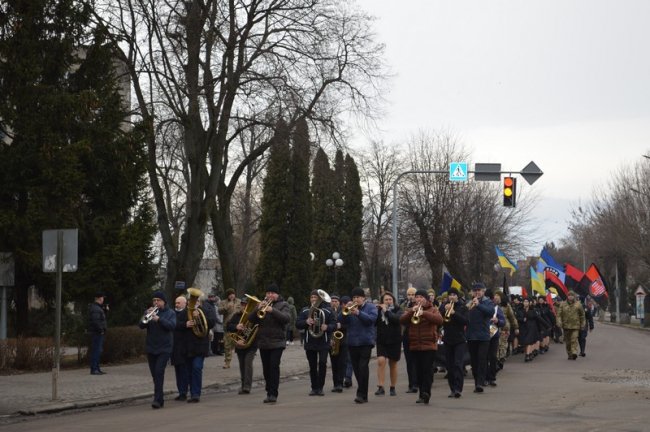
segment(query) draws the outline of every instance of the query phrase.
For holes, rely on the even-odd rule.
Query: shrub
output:
[[[54,348],[54,342],[52,338],[40,337],[25,338],[21,337],[16,339],[12,339],[10,343],[14,342],[15,348],[12,368],[20,370],[45,370],[49,369],[53,366]]]
[[[113,363],[122,361],[141,356],[145,353],[145,346],[146,332],[135,326],[109,328],[106,334],[101,361],[107,363]]]

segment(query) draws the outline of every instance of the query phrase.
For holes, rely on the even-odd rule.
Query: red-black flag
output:
[[[547,270],[544,271],[545,284],[547,289],[555,288],[557,294],[561,299],[565,300],[568,294],[568,290],[564,283],[563,283],[555,272]]]
[[[592,263],[584,275],[580,284],[581,290],[587,292],[602,306],[606,305],[609,298],[606,285],[602,276],[596,265]]]
[[[583,292],[580,286],[580,283],[584,275],[582,271],[568,263],[565,266],[565,285],[568,289],[576,291],[576,293],[584,297],[588,294],[588,290]]]

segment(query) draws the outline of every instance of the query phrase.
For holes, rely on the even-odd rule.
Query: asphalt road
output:
[[[511,357],[498,377],[498,388],[488,388],[484,394],[472,394],[471,378],[467,380],[463,398],[447,399],[448,387],[440,374],[436,375],[431,402],[428,406],[415,404],[416,395],[406,394],[404,361],[399,362],[400,373],[397,396],[374,397],[376,361],[371,361],[371,379],[369,403],[358,405],[353,402],[354,387],[341,394],[331,393],[329,373],[325,397],[308,397],[309,381],[305,376],[291,378],[281,384],[278,403],[274,405],[263,404],[264,390],[258,387],[249,395],[237,395],[236,392],[206,394],[198,405],[167,401],[164,409],[152,410],[148,401],[133,402],[128,405],[97,408],[91,410],[32,417],[13,424],[0,425],[2,431],[94,431],[244,431],[282,432],[291,431],[482,431],[650,431],[650,332],[597,323],[594,331],[588,338],[587,357],[572,361],[567,360],[563,345],[552,344],[550,352],[529,363],[524,363],[521,355]]]

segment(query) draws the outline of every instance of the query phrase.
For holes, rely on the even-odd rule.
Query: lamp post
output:
[[[328,258],[325,263],[329,268],[333,268],[334,272],[335,282],[335,290],[338,291],[337,282],[337,272],[338,268],[342,266],[344,263],[342,259],[341,260],[340,255],[337,251],[332,254],[332,258]]]

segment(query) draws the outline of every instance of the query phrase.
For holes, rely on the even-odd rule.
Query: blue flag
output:
[[[550,254],[546,249],[544,246],[540,254],[540,258],[546,263],[546,266],[551,267],[559,271],[559,272],[563,272],[564,270],[564,266],[560,265]]]

